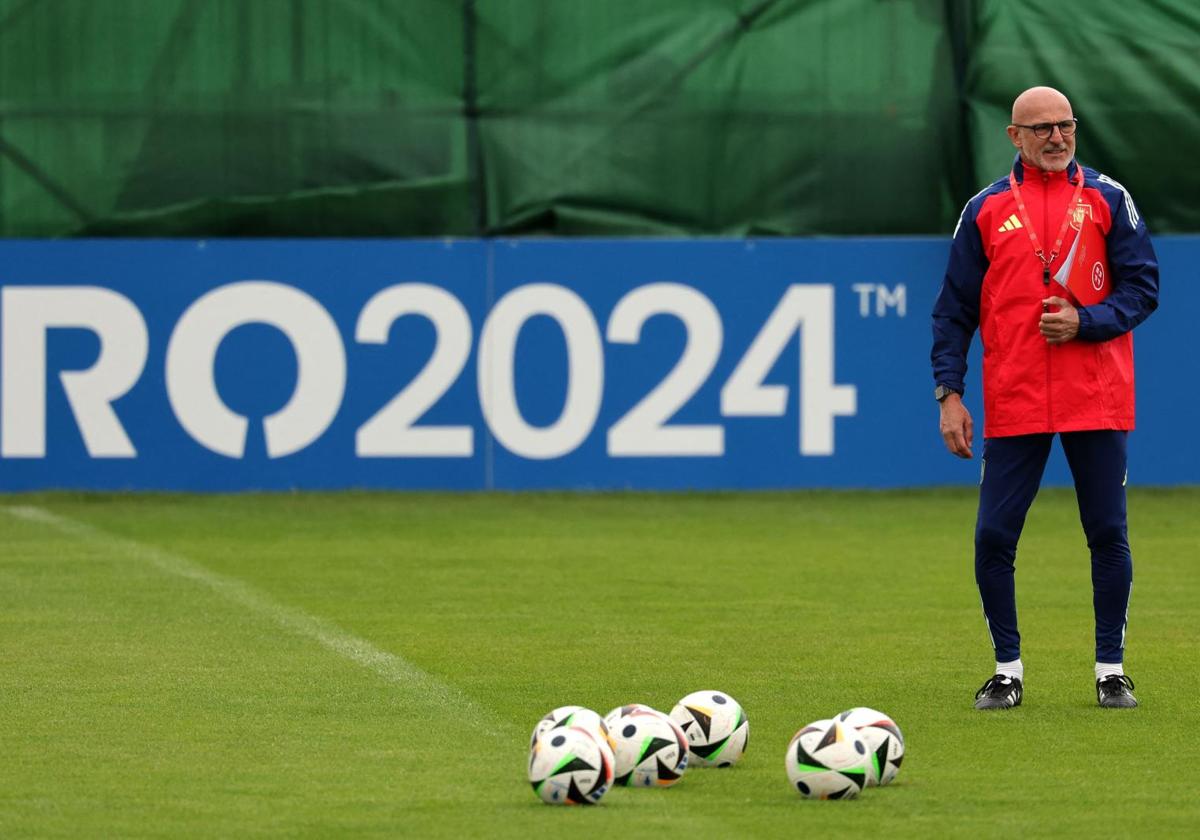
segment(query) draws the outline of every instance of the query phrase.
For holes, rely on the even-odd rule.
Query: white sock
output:
[[[1011,677],[1019,680],[1024,681],[1023,663],[1019,658],[1010,662],[996,662],[995,673]]]
[[[1097,681],[1101,680],[1108,676],[1115,675],[1119,676],[1124,674],[1122,663],[1103,663],[1097,662],[1095,665],[1095,672]]]

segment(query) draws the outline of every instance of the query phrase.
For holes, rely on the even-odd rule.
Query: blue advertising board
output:
[[[224,490],[305,488],[516,489],[896,487],[975,483],[979,462],[953,458],[941,443],[929,369],[929,312],[941,281],[948,245],[944,239],[838,239],[834,240],[134,241],[0,242],[0,491],[52,488]],[[1182,314],[1199,306],[1200,236],[1156,239],[1163,275],[1163,308],[1136,332],[1139,431],[1130,438],[1131,482],[1173,485],[1200,481],[1200,447],[1191,431],[1200,412],[1194,355],[1185,345]],[[979,342],[972,349],[967,403],[980,425]],[[1048,484],[1070,481],[1060,454],[1047,469]]]

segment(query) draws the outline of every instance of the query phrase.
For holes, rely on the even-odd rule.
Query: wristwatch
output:
[[[934,392],[935,400],[940,403],[951,394],[959,394],[961,397],[961,392],[944,385],[936,385]]]

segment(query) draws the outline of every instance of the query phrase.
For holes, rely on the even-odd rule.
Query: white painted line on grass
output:
[[[499,720],[470,698],[452,686],[432,676],[404,658],[376,647],[371,642],[346,632],[329,622],[278,602],[247,584],[212,571],[181,556],[132,540],[107,533],[82,522],[58,515],[39,506],[0,506],[12,517],[47,527],[85,542],[113,550],[131,559],[145,563],[165,573],[200,584],[226,599],[272,621],[290,633],[315,641],[333,653],[369,670],[389,682],[420,694],[428,701],[443,708],[455,710],[458,716],[492,734],[501,735],[500,730],[511,728],[511,724]]]

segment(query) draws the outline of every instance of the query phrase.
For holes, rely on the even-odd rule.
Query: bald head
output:
[[[1024,91],[1014,100],[1012,108],[1012,122],[1007,128],[1008,135],[1024,163],[1047,172],[1061,172],[1067,168],[1075,152],[1075,136],[1072,107],[1067,97],[1054,88],[1039,86]]]
[[[1030,124],[1040,121],[1036,116],[1048,110],[1058,111],[1065,108],[1068,116],[1072,116],[1070,103],[1066,96],[1056,89],[1045,86],[1038,86],[1026,90],[1016,97],[1012,106],[1012,123],[1017,124]]]

